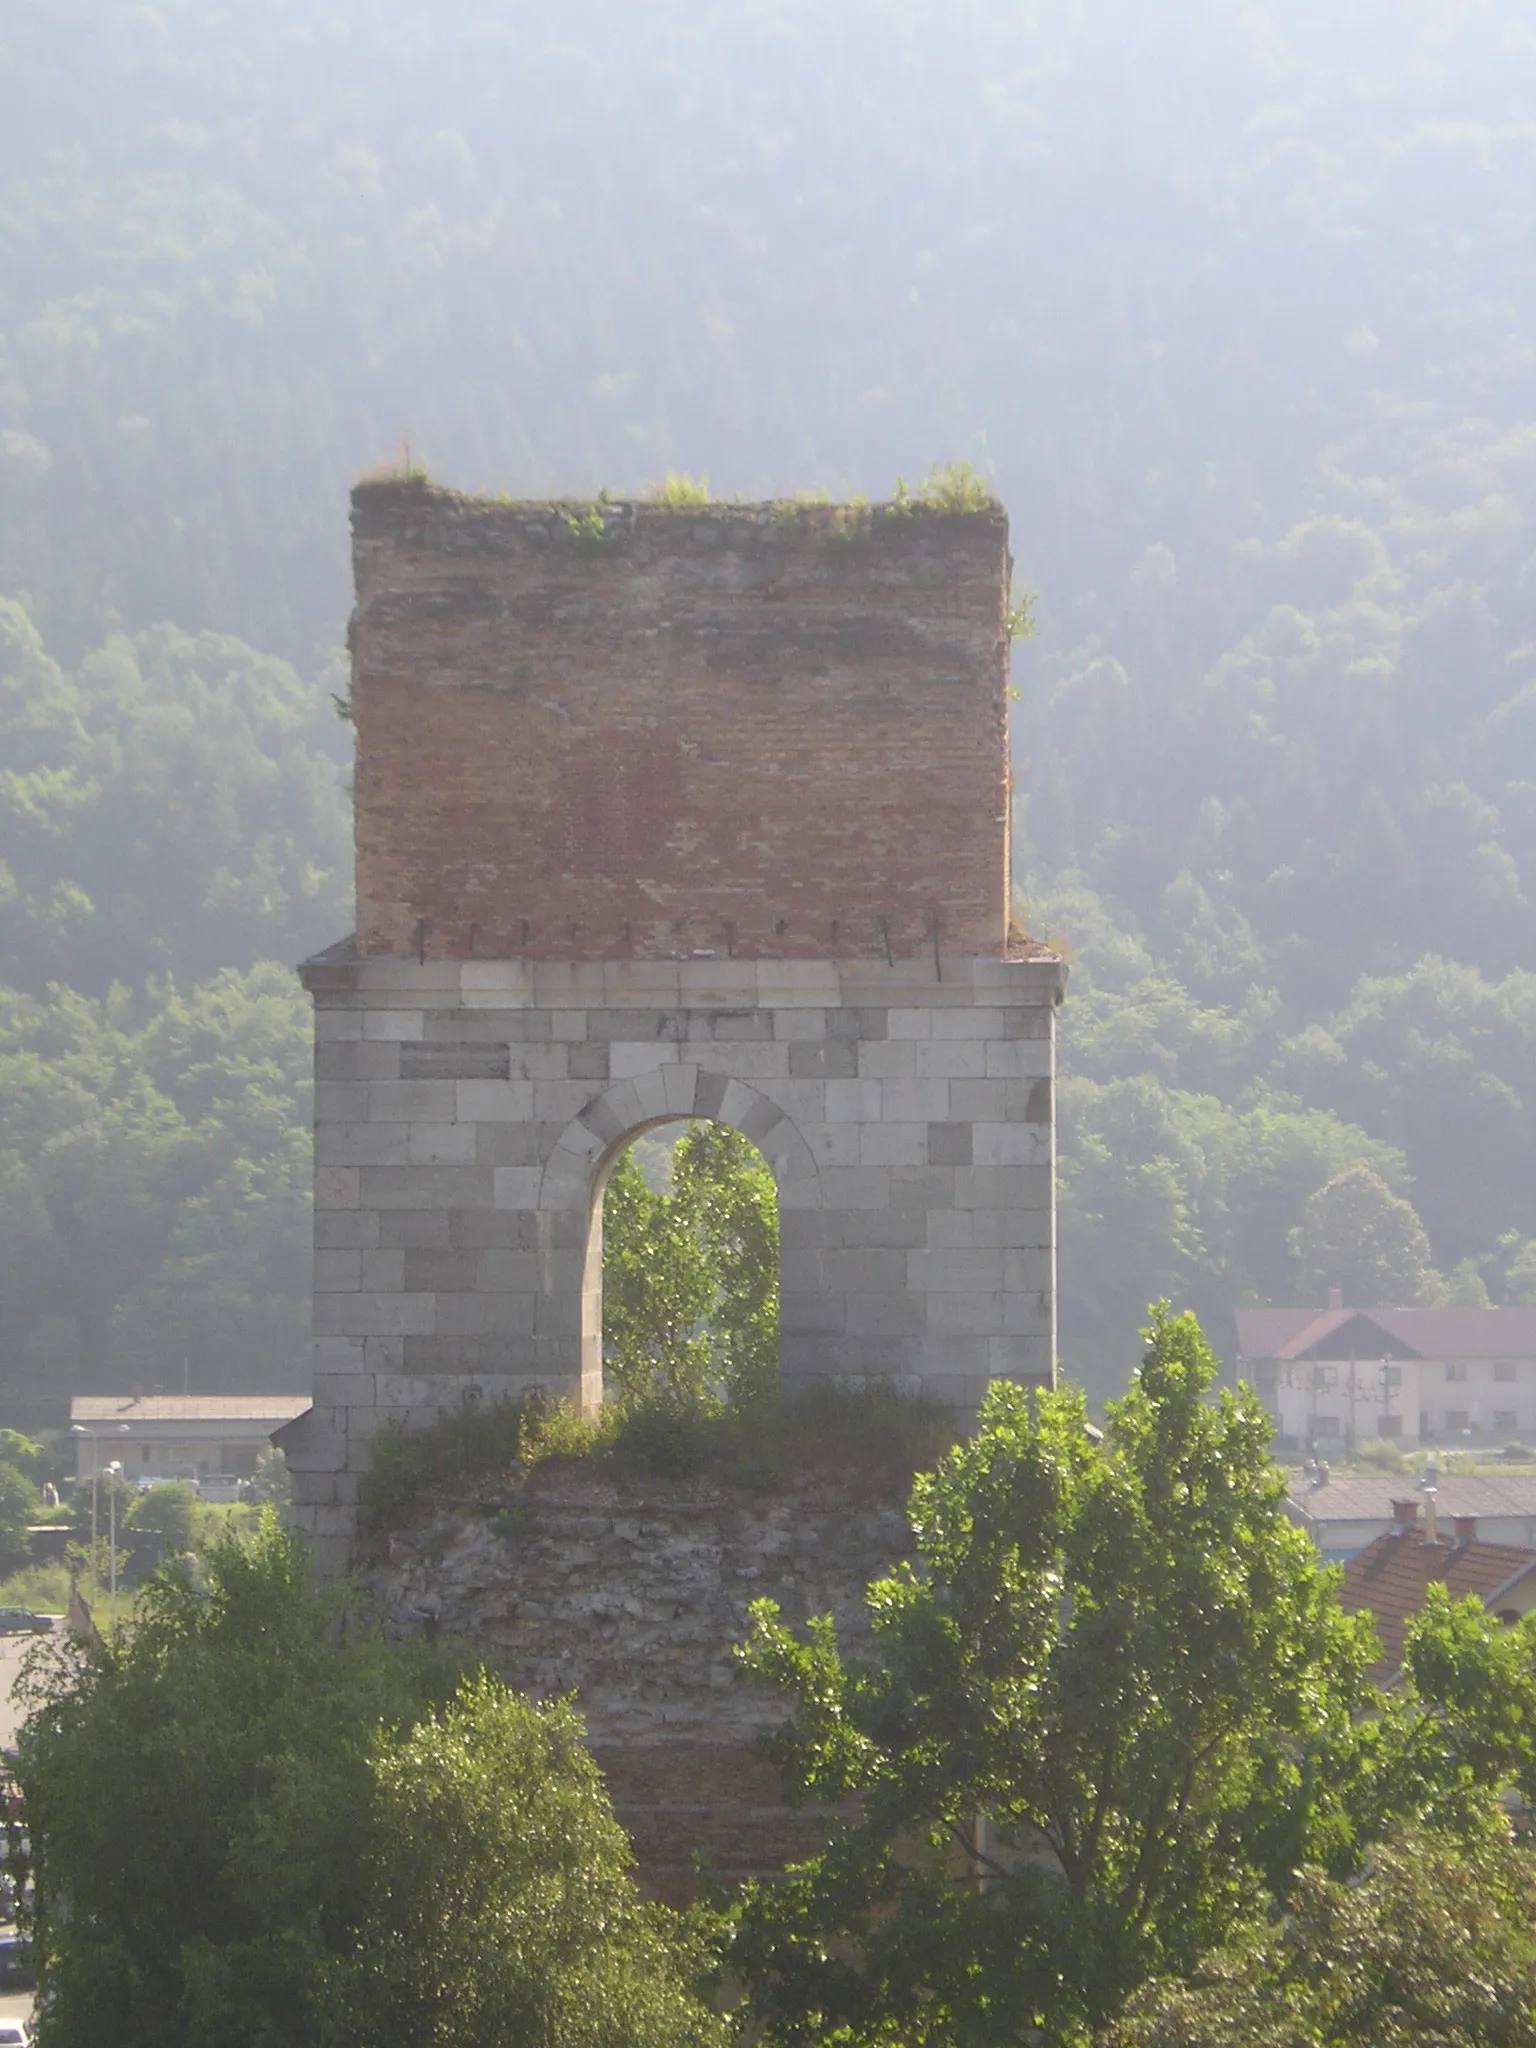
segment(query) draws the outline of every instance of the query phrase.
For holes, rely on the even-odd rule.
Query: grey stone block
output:
[[[927,1310],[923,1297],[883,1288],[872,1292],[853,1292],[848,1295],[846,1306],[846,1327],[851,1337],[919,1337],[927,1327]]]
[[[317,1081],[359,1082],[388,1081],[398,1078],[399,1046],[394,1042],[354,1039],[317,1041],[315,1067]]]
[[[1054,1011],[1050,1003],[1009,1006],[1003,1010],[1000,1035],[1007,1040],[1038,1039],[1049,1039],[1052,1035]]]
[[[314,1217],[314,1238],[316,1251],[375,1248],[380,1240],[379,1218],[376,1213],[353,1209],[349,1210],[316,1210]]]
[[[451,1212],[440,1209],[388,1211],[374,1216],[378,1242],[382,1248],[421,1249],[446,1249],[450,1241]]]
[[[388,1210],[493,1206],[494,1170],[480,1167],[426,1166],[362,1168],[360,1175],[360,1197],[362,1206]]]
[[[355,1167],[327,1167],[316,1165],[314,1198],[316,1209],[356,1209],[360,1201],[360,1170]]]
[[[927,1163],[940,1166],[969,1166],[972,1162],[972,1129],[968,1123],[936,1122],[927,1125]]]
[[[402,1080],[421,1082],[452,1082],[460,1080],[504,1080],[510,1077],[510,1053],[507,1043],[475,1040],[428,1040],[417,1044],[403,1044],[400,1049],[400,1071]]]
[[[479,1281],[481,1254],[477,1252],[415,1249],[403,1252],[403,1286],[407,1291],[448,1292],[466,1292],[474,1290]]]
[[[539,1127],[526,1122],[509,1122],[471,1125],[463,1127],[472,1131],[474,1140],[474,1157],[477,1164],[490,1167],[507,1166],[527,1167],[540,1165],[544,1155]]]
[[[365,1121],[369,1113],[369,1085],[360,1081],[316,1080],[314,1092],[314,1116],[317,1123]]]
[[[477,1164],[477,1126],[457,1123],[413,1123],[408,1126],[408,1164],[443,1165]]]
[[[391,1294],[363,1291],[316,1296],[312,1310],[316,1335],[338,1334],[356,1336],[430,1333],[434,1326],[434,1297],[427,1295]]]
[[[607,1043],[599,1044],[573,1044],[569,1050],[568,1072],[572,1081],[606,1081],[609,1077],[609,1051]]]
[[[858,1049],[855,1042],[828,1040],[792,1040],[788,1046],[788,1074],[791,1079],[808,1080],[855,1080],[858,1074]]]
[[[436,1316],[432,1334],[447,1337],[492,1334],[515,1336],[533,1334],[537,1298],[530,1293],[481,1293],[443,1294],[436,1298]]]
[[[763,1010],[725,1010],[706,1013],[702,1020],[696,1017],[690,1020],[691,1024],[700,1021],[707,1023],[709,1036],[716,1041],[766,1042],[774,1038],[772,1015]]]
[[[386,1167],[406,1164],[408,1159],[408,1133],[405,1125],[367,1122],[349,1123],[325,1123],[317,1125],[314,1142],[316,1166]]]
[[[317,1250],[314,1256],[314,1289],[317,1294],[357,1290],[361,1285],[361,1251],[354,1249]]]
[[[396,1293],[406,1291],[405,1266],[407,1255],[403,1248],[365,1250],[361,1255],[361,1285],[366,1290]]]

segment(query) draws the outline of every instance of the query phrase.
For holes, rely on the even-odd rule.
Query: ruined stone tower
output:
[[[371,1433],[386,1416],[417,1423],[464,1399],[540,1388],[590,1404],[601,1397],[601,1195],[610,1164],[638,1132],[677,1117],[714,1117],[749,1136],[775,1172],[781,1209],[781,1382],[786,1398],[818,1381],[889,1382],[971,1411],[994,1376],[1044,1383],[1054,1374],[1053,1021],[1062,963],[1008,931],[1007,524],[1002,511],[778,506],[558,505],[481,501],[401,480],[359,486],[352,501],[357,606],[352,623],[358,932],[302,968],[316,1006],[315,1409],[286,1435],[298,1517],[331,1566],[346,1560]]]

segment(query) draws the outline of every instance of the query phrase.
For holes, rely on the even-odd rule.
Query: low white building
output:
[[[249,1478],[275,1430],[308,1411],[312,1403],[308,1395],[221,1395],[157,1396],[75,1396],[70,1405],[70,1429],[75,1448],[77,1477],[86,1480],[117,1460],[129,1480],[183,1478],[194,1481],[218,1475]]]
[[[1282,1445],[1322,1458],[1378,1438],[1406,1445],[1498,1445],[1523,1438],[1536,1440],[1536,1308],[1346,1309],[1336,1305],[1326,1310],[1258,1308],[1236,1311],[1238,1376],[1253,1384],[1274,1417]]]

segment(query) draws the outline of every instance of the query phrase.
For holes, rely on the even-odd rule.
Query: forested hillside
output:
[[[1290,1241],[1322,1184],[1361,1163],[1414,1204],[1430,1235],[1395,1285],[1470,1299],[1536,1298],[1536,412],[1533,407],[1536,29],[1493,0],[1175,0],[1032,9],[1003,0],[370,0],[53,0],[0,28],[0,777],[1,1380],[28,1409],[85,1384],[298,1382],[304,1372],[306,1011],[286,968],[346,928],[345,728],[332,714],[346,606],[346,486],[405,439],[445,481],[517,492],[639,488],[675,466],[747,495],[816,486],[879,493],[940,457],[973,460],[1005,500],[1041,631],[1018,655],[1019,886],[1033,926],[1064,941],[1074,974],[1063,1026],[1062,1338],[1067,1365],[1099,1392],[1123,1380],[1142,1304],[1160,1290],[1194,1302],[1223,1341],[1229,1307],[1323,1284]]]

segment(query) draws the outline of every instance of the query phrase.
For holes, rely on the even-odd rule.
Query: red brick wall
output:
[[[352,498],[357,605],[353,625],[359,945],[365,954],[600,959],[712,951],[777,958],[915,956],[933,950],[935,922],[944,953],[997,953],[1004,942],[1007,862],[1005,609],[1009,561],[1005,515],[762,507],[604,506],[600,537],[571,531],[569,508],[472,500],[417,483],[360,485]]]

